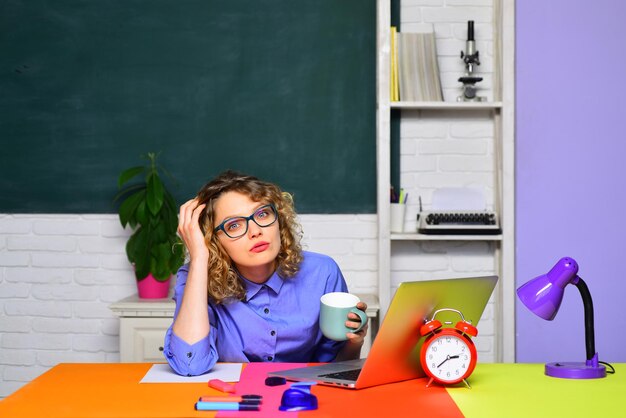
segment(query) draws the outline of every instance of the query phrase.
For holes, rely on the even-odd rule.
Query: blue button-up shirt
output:
[[[164,354],[173,370],[182,375],[198,375],[209,371],[216,362],[241,362],[264,361],[287,362],[328,362],[333,360],[345,343],[332,341],[322,335],[318,325],[320,297],[326,293],[339,291],[348,292],[345,281],[337,264],[328,256],[304,251],[304,258],[296,275],[290,278],[282,279],[276,272],[262,285],[243,279],[246,289],[246,301],[227,301],[219,305],[209,302],[208,313],[211,329],[206,337],[191,346],[174,334],[170,325],[165,337]],[[178,271],[174,298],[176,302],[175,319],[179,311],[188,273],[188,264]]]

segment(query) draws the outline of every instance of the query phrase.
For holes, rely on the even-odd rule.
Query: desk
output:
[[[605,417],[626,416],[622,400],[626,390],[626,364],[614,365],[618,373],[604,379],[586,380],[568,380],[551,378],[543,375],[543,364],[479,364],[471,378],[472,390],[461,386],[445,389],[438,387],[425,388],[426,379],[419,379],[355,391],[339,388],[316,386],[312,388],[319,400],[319,410],[300,413],[305,417],[333,417],[337,416],[370,417],[414,417],[419,416],[438,417],[565,417]],[[216,413],[195,411],[193,405],[200,395],[219,394],[202,383],[176,384],[138,384],[152,364],[140,363],[116,364],[59,364],[0,402],[0,416],[14,418],[44,416],[49,417],[214,417]],[[246,372],[256,369],[259,378],[270,368],[277,370],[282,364],[256,363],[245,367],[240,385],[245,385],[240,389],[249,391],[251,387],[264,388],[260,380],[254,380],[250,374],[246,382]],[[240,413],[219,413],[218,416],[285,417],[295,418],[299,414],[278,411],[269,407],[267,411]],[[286,386],[271,388],[279,398]],[[447,405],[443,410],[435,407],[439,402]]]

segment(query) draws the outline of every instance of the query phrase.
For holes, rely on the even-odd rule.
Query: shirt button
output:
[[[273,357],[272,356],[268,356],[267,359],[268,361],[272,361],[273,359]]]
[[[272,335],[270,336],[275,336],[276,335],[276,331],[272,330],[270,334]]]
[[[192,353],[191,352],[187,352],[186,354],[188,358],[191,358],[192,357]]]
[[[264,311],[265,314],[268,314],[269,313],[269,309],[267,308],[265,308]]]

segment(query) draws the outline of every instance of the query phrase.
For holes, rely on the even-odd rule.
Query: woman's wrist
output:
[[[193,266],[208,266],[209,255],[207,252],[206,254],[202,253],[200,254],[195,254],[190,257],[190,265]]]
[[[347,342],[349,345],[355,348],[360,348],[362,347],[364,343],[364,339],[358,339],[354,340],[352,339],[348,339]]]

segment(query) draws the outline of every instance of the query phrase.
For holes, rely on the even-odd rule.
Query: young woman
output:
[[[279,362],[325,362],[358,358],[368,326],[356,333],[347,333],[347,341],[337,343],[323,336],[318,326],[320,297],[327,292],[347,291],[346,283],[338,266],[330,257],[300,250],[301,233],[291,197],[277,186],[243,174],[227,171],[204,186],[196,198],[185,203],[180,210],[178,231],[188,250],[190,262],[179,269],[175,289],[176,308],[173,323],[165,335],[164,354],[173,370],[182,375],[198,375],[209,371],[217,361],[226,362],[274,361]],[[345,325],[354,329],[359,325],[357,315],[350,313]],[[356,308],[365,311],[367,307],[362,301]]]

